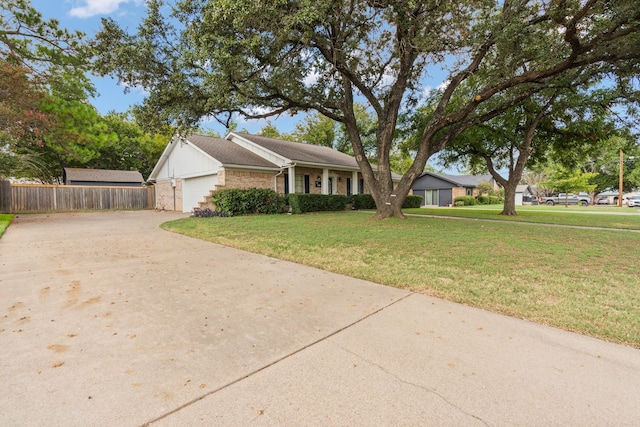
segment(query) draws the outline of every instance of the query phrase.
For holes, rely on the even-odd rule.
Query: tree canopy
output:
[[[303,111],[316,111],[344,126],[364,178],[377,204],[377,217],[402,216],[401,207],[413,183],[425,167],[426,161],[469,127],[487,121],[547,87],[554,78],[571,70],[588,68],[605,73],[635,69],[639,56],[640,3],[636,2],[582,1],[475,0],[460,2],[398,0],[366,1],[317,0],[257,2],[250,0],[182,0],[172,8],[160,0],[148,1],[148,15],[135,34],[128,34],[112,20],[103,20],[103,28],[93,43],[98,53],[94,66],[103,73],[116,75],[130,86],[141,86],[150,92],[144,106],[162,119],[195,123],[203,117],[214,116],[224,122],[237,113],[253,119]],[[419,139],[413,162],[396,186],[392,181],[390,160],[399,113],[419,106],[430,75],[442,69],[446,74],[446,85]],[[368,160],[355,113],[360,102],[375,116],[375,162]],[[474,81],[472,97],[456,96],[467,81]]]

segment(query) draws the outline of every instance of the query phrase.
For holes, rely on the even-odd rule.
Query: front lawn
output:
[[[637,261],[640,233],[633,232],[550,227],[515,222],[477,221],[428,217],[411,217],[406,220],[371,221],[368,214],[347,212],[326,214],[251,216],[227,218],[190,218],[164,223],[163,228],[198,238],[367,280],[434,296],[640,348],[640,280]]]
[[[587,207],[571,206],[567,207],[561,206],[518,206],[516,210],[518,215],[514,217],[500,215],[502,205],[481,206],[446,208],[429,208],[407,209],[402,211],[410,215],[445,216],[467,218],[496,220],[564,225],[627,229],[640,230],[640,209],[624,207],[619,208],[613,207],[591,206]]]
[[[13,215],[11,214],[0,214],[0,238],[4,233],[4,232],[9,225],[12,219],[13,219]]]

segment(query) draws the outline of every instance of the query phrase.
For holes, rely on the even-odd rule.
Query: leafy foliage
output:
[[[302,194],[292,193],[287,196],[292,213],[297,214],[311,212],[334,211],[340,211],[345,210],[347,202],[347,196],[341,195]]]
[[[213,210],[210,208],[194,208],[191,216],[193,217],[200,218],[223,217],[229,217],[228,213],[223,211]]]
[[[48,74],[50,70],[63,69],[67,72],[72,72],[78,77],[83,76],[88,64],[86,47],[83,43],[84,34],[78,31],[72,32],[59,27],[59,22],[53,19],[46,21],[42,18],[42,14],[32,7],[29,0],[0,0],[0,58],[22,67],[35,74]]]
[[[212,195],[211,201],[215,206],[217,210],[224,212],[231,216],[251,214],[277,214],[282,213],[286,203],[285,197],[270,189],[250,188],[252,189],[224,189],[216,191]]]
[[[460,206],[460,202],[463,206],[475,206],[477,201],[475,197],[471,196],[459,196],[454,199],[454,205],[456,206]]]
[[[352,205],[353,209],[360,210],[365,210],[376,209],[376,204],[374,199],[371,194],[355,194],[350,196],[349,195],[349,200]]]

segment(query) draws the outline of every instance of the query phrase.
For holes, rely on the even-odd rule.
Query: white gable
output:
[[[162,180],[176,177],[185,178],[209,175],[216,173],[222,168],[222,164],[192,144],[185,140],[179,140],[175,137],[169,145],[168,145],[149,178],[151,180]]]

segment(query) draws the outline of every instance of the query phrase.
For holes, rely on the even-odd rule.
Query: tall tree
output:
[[[165,128],[163,133],[157,132],[153,134],[146,132],[133,120],[125,113],[110,112],[102,118],[106,127],[105,132],[108,136],[100,148],[96,150],[99,154],[86,164],[89,167],[101,169],[130,170],[138,170],[145,178],[149,176],[172,135],[172,130]]]
[[[553,158],[559,163],[574,168],[600,146],[600,141],[614,132],[613,116],[609,108],[617,91],[593,89],[600,82],[569,73],[570,84],[560,81],[553,87],[541,91],[494,118],[468,129],[450,143],[440,155],[446,164],[466,164],[473,172],[489,173],[504,188],[505,197],[502,215],[516,215],[515,194],[526,167],[531,167],[537,163],[544,163]]]
[[[526,0],[445,2],[441,1],[363,1],[319,0],[256,2],[252,0],[183,0],[166,14],[162,0],[150,0],[147,17],[135,35],[129,35],[112,20],[103,20],[103,29],[96,37],[95,46],[99,54],[94,66],[104,73],[113,73],[131,86],[141,86],[149,90],[146,107],[193,122],[210,115],[229,118],[237,112],[249,118],[262,118],[291,112],[315,110],[344,126],[364,178],[377,205],[376,218],[403,217],[401,207],[415,179],[422,173],[428,158],[469,127],[492,118],[543,88],[551,79],[569,70],[621,63],[628,67],[639,62],[640,2]],[[420,138],[415,160],[396,186],[392,180],[390,158],[399,112],[416,106],[430,72],[445,65],[448,84]],[[363,102],[376,117],[375,162],[367,158],[355,111],[357,102]],[[451,104],[461,85],[476,74],[484,77],[473,96],[456,105]],[[508,94],[482,115],[473,115],[477,108],[498,95]]]
[[[43,169],[42,164],[35,153],[20,150],[21,146],[28,144],[42,146],[42,134],[52,125],[52,117],[40,111],[40,106],[46,96],[46,91],[40,86],[34,83],[28,72],[23,66],[9,63],[0,58],[0,177],[12,176],[16,171],[19,175],[27,174],[29,170]]]
[[[41,13],[31,6],[30,0],[0,0],[0,57],[13,63],[18,64],[35,74],[47,73],[51,68],[64,68],[68,72],[75,72],[77,76],[83,75],[88,64],[86,46],[83,42],[84,33],[78,31],[72,32],[60,26],[56,19],[44,20]]]
[[[296,124],[291,136],[296,141],[304,143],[324,146],[332,148],[336,148],[337,131],[336,130],[336,123],[330,119],[317,113],[312,113]]]

